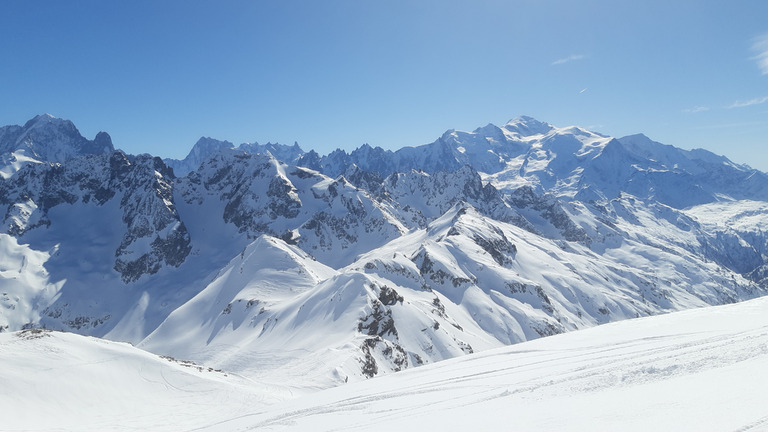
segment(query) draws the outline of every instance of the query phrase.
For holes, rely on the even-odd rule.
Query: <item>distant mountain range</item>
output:
[[[83,138],[71,122],[43,115],[22,126],[0,127],[0,329],[7,331],[43,327],[128,342],[146,350],[237,373],[265,384],[286,383],[296,392],[348,382],[492,348],[618,320],[749,299],[768,294],[768,175],[704,150],[683,150],[636,135],[617,139],[576,127],[560,128],[523,116],[500,127],[488,125],[471,132],[447,131],[433,143],[391,151],[365,145],[349,153],[339,149],[325,156],[298,146],[241,144],[201,137],[183,161],[123,153],[103,131],[92,140]]]

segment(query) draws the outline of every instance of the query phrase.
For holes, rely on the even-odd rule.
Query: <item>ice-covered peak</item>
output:
[[[510,132],[516,133],[522,136],[528,136],[545,134],[553,130],[553,126],[545,122],[542,122],[528,116],[521,116],[509,121],[503,128]]]
[[[37,115],[25,123],[24,128],[29,128],[33,127],[37,125],[45,124],[49,124],[58,121],[63,121],[50,114],[46,113],[45,114]]]
[[[487,137],[503,137],[503,131],[497,126],[489,122],[486,126],[480,127],[474,130],[474,133]]]
[[[24,124],[22,136],[18,140],[29,142],[36,141],[40,144],[49,144],[46,142],[42,142],[56,138],[72,141],[86,141],[72,121],[55,117],[50,114],[43,114],[36,116]],[[57,144],[73,144],[60,142]]]
[[[41,114],[43,115],[38,115],[26,122],[23,127],[26,132],[29,133],[38,129],[55,129],[70,135],[80,135],[80,133],[71,121],[55,117],[50,114]]]
[[[114,150],[111,139],[105,132],[100,132],[94,140],[89,140],[82,136],[73,123],[68,120],[57,118],[49,114],[39,115],[28,121],[22,126],[6,126],[0,129],[0,170],[10,176],[28,162],[63,162],[73,157],[85,155],[95,155],[108,153]]]
[[[470,213],[477,216],[477,212],[472,205],[463,200],[460,200],[455,203],[441,216],[429,223],[427,231],[433,234],[442,231],[446,231],[453,226],[458,223],[459,219],[466,214]]]
[[[447,141],[452,139],[453,138],[455,140],[457,133],[456,129],[447,129],[441,136],[439,140],[440,141]]]

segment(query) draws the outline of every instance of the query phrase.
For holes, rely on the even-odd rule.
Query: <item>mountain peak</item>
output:
[[[201,137],[196,143],[186,157],[185,160],[193,161],[197,165],[210,154],[217,152],[221,150],[230,149],[234,148],[234,145],[228,141],[223,141],[207,137]]]
[[[499,136],[504,135],[500,128],[492,123],[489,123],[485,126],[476,128],[473,133],[479,134],[487,136]]]
[[[101,131],[97,133],[94,139],[94,143],[101,146],[106,147],[110,153],[114,148],[110,135],[107,132]]]
[[[10,129],[13,133],[7,133],[0,137],[0,153],[13,153],[21,150],[25,155],[26,161],[33,161],[62,162],[72,157],[93,154],[105,154],[114,150],[110,136],[104,132],[100,132],[94,140],[89,140],[82,136],[73,123],[69,120],[58,118],[50,114],[44,114],[36,116],[25,123],[23,127],[16,126]],[[6,166],[6,172],[11,173],[19,170],[23,163],[12,163],[12,166]]]
[[[503,128],[511,132],[517,133],[523,136],[529,136],[543,134],[547,133],[554,129],[554,127],[548,123],[539,121],[529,116],[521,116],[509,121]]]
[[[49,113],[43,113],[45,114],[36,115],[33,119],[29,120],[33,122],[44,121],[51,121],[57,119],[56,117]]]
[[[636,134],[628,135],[624,137],[620,138],[620,140],[630,140],[638,142],[653,142],[653,140],[649,138],[649,137],[642,133],[638,133]]]
[[[68,132],[75,132],[79,135],[79,132],[71,121],[59,118],[47,113],[45,114],[37,115],[25,123],[23,129],[29,130],[50,125],[57,128],[62,128],[68,130]]]

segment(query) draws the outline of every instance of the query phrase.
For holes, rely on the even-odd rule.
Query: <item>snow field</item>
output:
[[[749,431],[767,430],[768,423],[768,299],[763,298],[733,305],[712,307],[620,322],[550,337],[453,359],[351,385],[336,388],[274,406],[267,412],[249,415],[205,430],[250,430],[332,431],[357,430],[477,430],[643,431],[654,430]]]
[[[0,335],[0,383],[0,405],[2,409],[2,431],[189,430],[217,419],[233,419],[241,412],[286,398],[280,389],[269,388],[233,375],[159,357],[128,345],[73,334],[35,330]]]

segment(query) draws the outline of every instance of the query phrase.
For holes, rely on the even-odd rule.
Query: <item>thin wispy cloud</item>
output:
[[[574,61],[581,60],[582,60],[586,58],[586,56],[582,54],[575,54],[577,55],[572,55],[567,57],[556,60],[555,61],[550,64],[552,65],[559,65]]]
[[[707,111],[709,110],[709,108],[704,106],[694,106],[694,107],[683,109],[684,114],[685,113],[697,113]]]
[[[726,107],[728,109],[748,107],[749,106],[758,105],[763,103],[768,102],[768,96],[760,98],[756,98],[745,101],[738,101]]]
[[[752,50],[758,53],[750,59],[756,60],[757,64],[763,75],[768,75],[768,33],[754,39],[752,47]]]

